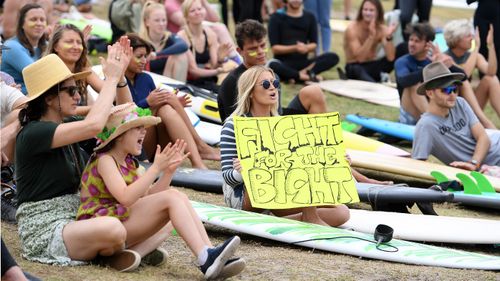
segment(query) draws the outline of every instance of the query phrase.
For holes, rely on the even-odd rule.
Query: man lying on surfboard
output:
[[[433,62],[423,69],[424,82],[417,89],[418,95],[426,95],[429,101],[428,109],[421,117],[416,126],[412,154],[413,158],[425,160],[432,154],[445,164],[468,170],[479,170],[482,164],[500,166],[500,130],[486,130],[480,122],[465,99],[458,97],[458,87],[464,77],[464,73],[452,73],[442,62]]]
[[[254,20],[246,20],[236,26],[235,35],[238,47],[237,49],[243,59],[243,63],[231,72],[228,75],[222,84],[217,98],[220,116],[222,123],[236,110],[238,92],[237,88],[237,84],[240,77],[247,69],[257,65],[264,65],[267,63],[266,58],[267,44],[265,27],[260,23]],[[282,115],[324,113],[328,111],[323,92],[317,85],[310,85],[302,88],[289,104],[287,108],[281,108],[281,88],[278,89],[278,112]],[[366,177],[352,168],[353,177],[360,182],[379,184],[392,184],[391,181],[380,181]]]

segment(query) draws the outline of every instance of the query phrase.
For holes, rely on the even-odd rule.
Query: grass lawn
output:
[[[240,235],[243,243],[238,253],[247,260],[247,269],[232,280],[455,280],[500,280],[500,274],[492,272],[475,270],[464,270],[408,265],[367,259],[313,250],[284,244],[247,235]],[[71,267],[59,267],[30,262],[23,259],[15,226],[2,222],[2,236],[8,247],[23,269],[46,280],[202,280],[202,276],[193,264],[193,258],[188,249],[178,236],[172,236],[162,245],[171,255],[167,263],[159,268],[143,267],[132,273],[118,273],[114,270],[93,266]],[[351,113],[360,113],[380,118],[396,120],[398,115],[397,109],[341,97],[326,93],[329,110],[338,111],[344,116]],[[500,221],[500,212],[491,210],[467,208],[454,204],[435,204],[436,211],[441,215],[492,219]],[[459,18],[471,18],[473,12],[469,10],[447,9],[437,7],[432,9],[431,19],[432,25],[442,27],[447,20]],[[193,200],[223,205],[223,196],[179,188]],[[395,177],[391,174],[368,171],[362,171],[373,177],[384,179],[390,178],[399,181],[409,182],[413,185],[428,185],[428,183],[405,177]],[[492,254],[500,256],[499,250],[492,247],[480,247],[472,245],[441,245],[447,247]],[[207,226],[210,238],[217,244],[235,233],[219,228]],[[342,47],[343,37],[341,33],[333,33],[332,50],[341,56],[340,65],[345,65]],[[284,85],[283,98],[285,105],[298,91],[301,85]],[[110,0],[103,0],[95,7],[96,15],[107,15],[105,9]],[[333,17],[342,18],[341,1],[334,1]],[[500,120],[488,105],[485,112],[499,128]],[[337,72],[332,69],[323,76],[328,79],[338,79]],[[211,161],[206,161],[210,168],[219,169],[221,164]],[[387,11],[392,7],[394,1],[381,1]],[[369,205],[362,203],[349,206],[355,208],[370,209]],[[361,1],[355,0],[352,7],[357,7]],[[412,213],[420,213],[414,207]],[[98,61],[93,57],[93,61]]]

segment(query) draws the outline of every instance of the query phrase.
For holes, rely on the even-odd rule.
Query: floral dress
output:
[[[101,176],[98,171],[97,167],[99,159],[106,154],[100,154],[92,156],[82,175],[81,184],[82,190],[80,200],[80,205],[78,210],[76,220],[83,220],[96,217],[107,216],[112,216],[124,221],[128,219],[129,215],[129,208],[119,203],[113,196],[106,186]],[[130,155],[125,159],[126,166],[117,165],[123,178],[128,186],[138,179],[140,171],[140,167],[136,161]],[[90,197],[84,197],[84,194],[90,194]]]

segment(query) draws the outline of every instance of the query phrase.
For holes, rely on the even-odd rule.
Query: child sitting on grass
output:
[[[138,267],[142,259],[145,264],[158,265],[165,263],[166,252],[159,247],[168,236],[167,223],[171,220],[176,230],[197,257],[200,268],[206,279],[231,277],[242,271],[245,266],[244,260],[238,258],[229,260],[239,246],[240,238],[236,235],[217,247],[213,247],[201,222],[185,194],[169,187],[172,176],[178,166],[190,153],[183,153],[187,143],[178,139],[173,146],[170,142],[162,151],[158,145],[153,165],[146,171],[141,174],[138,163],[133,157],[141,153],[146,127],[155,125],[161,122],[161,118],[150,116],[149,110],[138,108],[133,102],[114,107],[103,130],[97,137],[100,143],[97,147],[82,175],[81,203],[77,215],[77,221],[102,216],[113,216],[121,221],[126,231],[125,249],[109,257],[99,257],[103,262],[120,271],[131,271]],[[163,176],[155,183],[155,180],[162,172]]]

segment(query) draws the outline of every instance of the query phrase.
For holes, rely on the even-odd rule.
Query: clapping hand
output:
[[[83,35],[84,38],[83,38],[85,42],[89,42],[88,41],[91,35],[91,30],[92,32],[93,26],[89,24],[87,25],[86,25],[82,31]]]
[[[223,61],[226,57],[228,57],[231,52],[233,51],[233,47],[231,43],[229,42],[221,44],[220,44],[218,48],[217,57],[219,62]]]
[[[107,80],[113,80],[117,82],[124,76],[124,73],[131,59],[133,54],[133,50],[130,46],[130,40],[126,36],[122,36],[119,41],[108,47],[108,55],[106,60],[102,57],[99,58],[103,68],[103,72]]]
[[[189,152],[187,153],[184,152],[187,145],[185,141],[179,138],[174,144],[170,143],[162,150],[158,144],[153,165],[156,165],[159,171],[162,171],[166,173],[174,173],[176,169],[184,159],[186,159],[190,154]]]

